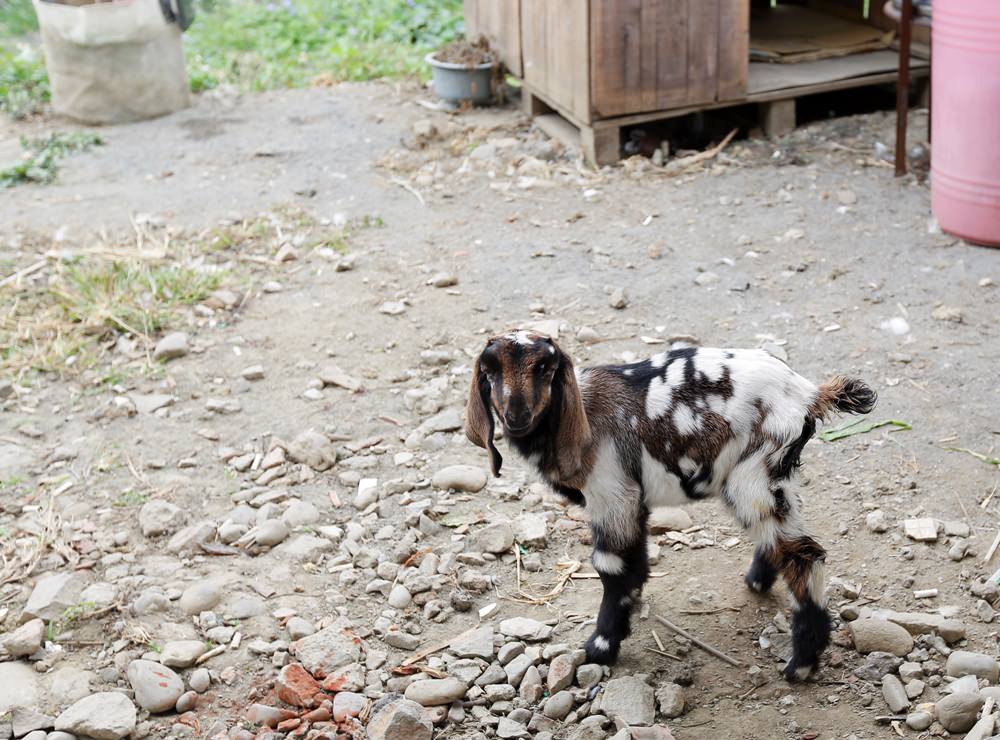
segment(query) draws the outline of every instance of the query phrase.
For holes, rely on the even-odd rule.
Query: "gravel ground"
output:
[[[514,108],[450,115],[426,109],[419,89],[372,84],[254,96],[202,95],[191,110],[155,121],[100,131],[106,145],[64,161],[58,183],[8,189],[0,200],[0,257],[15,270],[35,263],[48,248],[77,249],[138,231],[179,239],[238,220],[264,218],[269,236],[229,285],[150,343],[111,342],[103,365],[83,372],[0,381],[0,542],[8,581],[0,590],[0,737],[87,736],[256,737],[509,738],[868,738],[967,731],[998,680],[991,576],[1000,559],[983,562],[997,529],[997,467],[949,446],[997,456],[998,251],[969,246],[935,230],[926,183],[902,178],[874,156],[876,142],[891,142],[892,117],[878,113],[811,124],[778,141],[735,141],[714,160],[691,167],[634,160],[595,173],[537,131]],[[880,392],[874,421],[903,420],[913,429],[885,427],[835,442],[811,441],[803,453],[805,519],[829,552],[830,606],[838,626],[817,681],[790,686],[778,674],[789,644],[787,592],[756,597],[741,583],[753,546],[715,501],[663,513],[664,529],[650,538],[654,574],[616,667],[585,665],[581,649],[601,594],[588,560],[586,515],[550,493],[510,454],[502,478],[487,480],[487,459],[460,432],[471,362],[487,334],[534,322],[583,365],[640,358],[677,342],[768,349],[817,382],[836,372],[859,374]],[[741,663],[727,665],[654,621],[659,613]],[[308,228],[349,228],[341,251],[296,237]],[[18,138],[67,125],[0,123],[0,152]],[[25,278],[26,289],[47,279],[47,268]]]

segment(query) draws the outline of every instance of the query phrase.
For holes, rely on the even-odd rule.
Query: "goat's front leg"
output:
[[[621,522],[618,527],[610,528],[606,523],[596,522],[592,523],[594,549],[592,559],[594,567],[600,576],[603,587],[603,596],[598,615],[596,629],[586,644],[587,661],[591,663],[610,664],[617,659],[621,643],[630,633],[630,618],[633,608],[640,598],[643,586],[649,575],[649,571],[646,536],[648,512],[643,508],[636,521],[628,522],[627,532],[621,532]]]

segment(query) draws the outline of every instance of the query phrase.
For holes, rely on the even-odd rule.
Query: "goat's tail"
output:
[[[823,419],[833,410],[854,414],[865,414],[870,412],[875,406],[877,399],[877,393],[862,380],[841,375],[837,375],[819,386],[818,392],[809,409],[810,413],[814,418]]]

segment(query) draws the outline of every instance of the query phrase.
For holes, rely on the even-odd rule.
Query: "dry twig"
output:
[[[663,617],[658,615],[653,616],[662,624],[693,643],[705,651],[733,666],[739,667],[743,664],[735,659],[730,657],[708,644],[690,634]]]

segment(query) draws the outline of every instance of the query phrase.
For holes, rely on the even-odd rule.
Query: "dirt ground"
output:
[[[380,437],[351,461],[288,488],[321,511],[320,525],[362,523],[368,544],[387,552],[394,543],[370,539],[387,522],[403,534],[407,502],[433,495],[439,514],[481,514],[486,522],[534,511],[550,519],[540,572],[522,574],[533,593],[545,593],[556,581],[556,564],[575,559],[590,571],[582,517],[539,489],[532,473],[509,453],[504,475],[475,495],[442,495],[427,486],[435,470],[460,462],[486,468],[486,456],[455,431],[413,433],[438,410],[463,409],[471,362],[487,334],[534,321],[554,321],[562,347],[582,366],[650,355],[676,336],[691,335],[705,346],[777,348],[796,371],[817,382],[838,371],[862,376],[880,393],[874,420],[906,420],[911,431],[882,429],[836,442],[811,441],[804,453],[806,519],[828,551],[828,574],[860,587],[859,602],[872,608],[951,613],[967,624],[969,649],[997,654],[996,629],[979,620],[970,585],[997,569],[982,560],[997,530],[997,498],[979,506],[999,482],[996,468],[948,446],[995,454],[1000,441],[997,325],[1000,252],[964,244],[932,226],[928,186],[871,158],[875,141],[891,142],[892,116],[878,113],[813,124],[777,141],[736,141],[705,168],[671,177],[635,162],[594,172],[539,134],[514,107],[452,115],[421,107],[425,92],[405,86],[370,84],[249,96],[203,95],[189,110],[155,121],[104,129],[105,145],[65,160],[56,184],[13,188],[0,194],[0,254],[20,268],[38,258],[21,241],[26,233],[84,246],[100,232],[126,234],[136,213],[172,229],[192,231],[294,205],[319,220],[379,223],[350,232],[354,269],[339,272],[320,254],[301,249],[298,260],[268,265],[236,312],[188,317],[193,352],[168,364],[165,373],[135,374],[111,389],[79,377],[45,377],[19,387],[0,412],[0,478],[26,482],[0,495],[0,527],[17,532],[41,515],[47,479],[69,471],[74,484],[54,499],[66,537],[96,541],[99,553],[82,558],[87,582],[107,580],[107,551],[123,553],[130,567],[115,585],[123,611],[79,624],[51,664],[97,672],[144,651],[111,646],[131,618],[125,605],[150,584],[181,590],[197,580],[224,575],[234,594],[266,595],[266,612],[243,621],[245,639],[279,637],[274,611],[285,606],[316,622],[340,609],[363,631],[385,610],[384,596],[329,570],[338,549],[308,567],[280,555],[171,554],[138,531],[138,506],[116,504],[127,490],[178,504],[191,522],[222,521],[248,477],[219,461],[219,447],[263,446],[272,436],[288,441],[306,429],[326,430],[348,445]],[[756,597],[741,582],[753,548],[717,502],[690,506],[698,547],[659,536],[661,553],[615,676],[634,673],[689,680],[687,713],[666,723],[677,738],[896,737],[874,717],[889,714],[878,686],[851,676],[863,659],[840,634],[816,682],[789,686],[758,637],[788,607],[784,590]],[[476,609],[497,602],[488,622],[522,614],[558,625],[553,640],[581,646],[600,597],[597,580],[574,579],[545,606],[518,602],[516,564],[506,555],[481,568],[496,577],[496,590],[477,595],[473,611],[425,621],[416,606],[404,617],[426,645],[477,624]],[[215,683],[196,709],[202,735],[230,727],[278,669],[245,649],[224,651],[207,666],[240,668],[232,683]],[[956,562],[947,555],[953,535],[924,545],[903,536],[902,520],[922,516],[971,525],[970,556]],[[651,619],[658,612],[745,664],[734,668],[692,647],[679,663],[652,652],[654,627],[671,649],[687,650]],[[29,579],[0,589],[0,631],[12,629],[38,575],[72,566],[50,551]],[[358,474],[384,481],[402,478],[413,489],[374,514],[352,508]],[[95,417],[115,396],[174,395],[165,411],[128,417]],[[327,386],[315,401],[303,396],[321,367],[332,363],[363,382],[363,393]],[[190,619],[175,611],[138,620],[156,643],[192,633]],[[0,143],[66,123],[0,124]],[[449,548],[462,529],[427,535],[418,547]],[[47,674],[39,673],[39,708],[57,712]],[[207,398],[237,399],[240,411],[223,414],[205,410]],[[875,509],[885,512],[889,531],[870,532],[865,517]],[[145,728],[157,735],[181,733],[168,715]],[[624,310],[609,307],[609,293],[621,287],[628,293]],[[755,690],[746,670],[760,665],[769,681]],[[445,289],[427,283],[442,271],[459,280]],[[265,378],[247,383],[240,371],[262,364]],[[441,736],[464,737],[478,728],[472,721]],[[126,546],[102,545],[114,532],[128,532]],[[261,292],[262,278],[281,282],[281,292]],[[592,327],[600,341],[578,341],[581,327]],[[95,675],[94,687],[117,685],[107,672]],[[916,601],[913,590],[933,588],[937,598]],[[55,448],[71,449],[71,459],[53,462]],[[386,302],[403,304],[397,316],[383,312]],[[393,456],[406,450],[415,457],[397,466]],[[407,654],[390,648],[390,667]],[[832,598],[834,615],[847,599]]]

